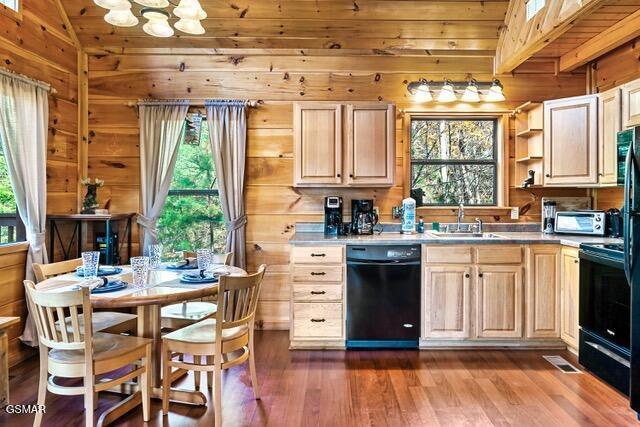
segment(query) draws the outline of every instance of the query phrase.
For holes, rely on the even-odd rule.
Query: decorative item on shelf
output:
[[[173,14],[180,19],[173,25],[176,29],[186,34],[199,35],[204,34],[205,30],[200,21],[208,17],[198,0],[181,0],[177,5],[167,0],[132,0],[142,6],[141,14],[147,21],[143,26],[144,32],[155,37],[170,37],[174,35],[174,31],[168,22],[171,15],[166,8],[171,5],[175,6]],[[139,20],[131,11],[132,5],[129,0],[93,0],[96,5],[109,10],[103,19],[112,25],[122,27],[132,27],[138,24]]]
[[[87,192],[85,195],[82,207],[82,214],[94,214],[99,205],[97,201],[97,188],[104,186],[104,181],[96,178],[92,183],[91,178],[84,178],[81,180],[81,184],[87,187]]]
[[[471,103],[481,102],[498,102],[505,101],[502,84],[497,78],[489,82],[479,82],[475,79],[471,77],[468,81],[462,82],[455,82],[449,79],[445,79],[440,89],[435,89],[436,97],[430,88],[434,87],[434,82],[421,77],[419,80],[407,83],[407,90],[412,96],[415,102],[420,103],[432,102],[434,99],[438,102],[445,103],[453,102],[458,100]]]
[[[525,189],[533,185],[534,185],[535,179],[535,171],[533,170],[529,170],[528,172],[528,176],[522,183],[522,188],[526,188]]]

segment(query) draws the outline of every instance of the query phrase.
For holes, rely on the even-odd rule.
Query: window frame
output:
[[[495,190],[495,205],[469,205],[468,209],[495,210],[511,209],[505,204],[508,200],[509,176],[509,167],[508,163],[509,155],[507,142],[509,137],[509,125],[511,110],[505,110],[478,112],[471,111],[467,112],[433,111],[425,110],[405,110],[403,116],[403,130],[404,140],[408,142],[404,148],[403,162],[404,174],[404,197],[410,197],[412,179],[411,138],[411,122],[415,119],[437,119],[482,120],[495,119],[495,141],[494,150],[496,170]],[[417,207],[418,211],[449,209],[458,205],[446,204],[428,204]],[[471,164],[472,162],[465,160],[462,164]]]
[[[7,6],[0,2],[0,15],[3,15],[17,22],[23,22],[23,0],[17,0],[17,10],[12,9],[11,7]]]

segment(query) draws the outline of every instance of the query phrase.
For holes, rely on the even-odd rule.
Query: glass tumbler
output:
[[[155,269],[160,267],[163,249],[163,244],[151,244],[147,250],[147,254],[149,258],[149,265],[151,269]]]
[[[83,262],[83,275],[85,278],[92,279],[96,278],[98,273],[99,260],[100,252],[96,251],[88,251],[81,254]]]
[[[210,268],[211,264],[212,256],[212,250],[204,248],[202,249],[198,249],[196,250],[198,270],[203,273]]]
[[[134,287],[141,287],[147,284],[149,271],[149,264],[150,260],[149,257],[143,256],[136,257],[132,257],[131,260],[132,278]]]

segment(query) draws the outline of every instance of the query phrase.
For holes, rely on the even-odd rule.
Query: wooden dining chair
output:
[[[84,395],[85,426],[93,426],[98,392],[107,390],[131,380],[137,378],[140,389],[136,393],[105,412],[100,416],[99,425],[103,422],[106,416],[116,417],[129,410],[128,402],[141,396],[144,422],[150,420],[150,377],[148,368],[151,358],[151,339],[98,332],[94,334],[91,326],[80,328],[81,319],[84,325],[91,325],[92,311],[88,287],[68,291],[54,292],[37,290],[33,281],[25,280],[24,282],[29,308],[34,317],[39,338],[40,358],[40,372],[37,405],[45,405],[47,391],[60,395]],[[83,385],[63,385],[58,383],[57,378],[83,378]],[[69,317],[73,328],[69,329],[56,327],[56,320]],[[39,426],[42,421],[43,412],[37,412],[33,426]],[[98,378],[108,373],[108,378]],[[130,370],[122,371],[130,365]]]
[[[169,393],[172,367],[199,372],[207,372],[208,381],[211,386],[212,376],[215,377],[214,388],[215,427],[222,426],[221,403],[221,371],[248,361],[254,395],[256,399],[260,398],[255,365],[254,348],[254,320],[260,289],[266,266],[261,264],[257,273],[245,276],[224,276],[220,278],[217,300],[218,308],[215,318],[210,318],[170,333],[163,337],[162,355],[163,359],[163,414],[167,415],[169,407]],[[191,363],[173,358],[177,354],[192,354],[195,360]]]
[[[97,311],[93,313],[92,322],[93,330],[97,332],[107,332],[112,333],[135,332],[137,324],[137,316],[131,313],[127,313],[108,311]],[[38,283],[50,278],[61,275],[75,272],[77,267],[82,266],[83,262],[81,258],[69,260],[54,263],[44,264],[34,263],[33,268],[36,279]],[[68,317],[65,321],[68,330],[71,327],[70,320]],[[80,327],[84,328],[83,318],[80,318]]]

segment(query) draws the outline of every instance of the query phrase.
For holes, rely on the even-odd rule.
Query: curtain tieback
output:
[[[157,223],[158,219],[149,218],[141,214],[137,214],[137,223],[143,227],[148,230],[152,230],[156,228]]]
[[[246,215],[242,215],[242,216],[230,221],[228,221],[225,223],[227,230],[232,231],[238,230],[239,229],[243,227],[247,224],[247,217]]]
[[[27,239],[33,247],[34,246],[40,247],[45,245],[46,239],[46,233],[42,232],[38,232],[36,233],[28,233],[27,238]]]

